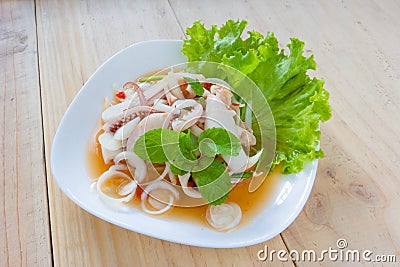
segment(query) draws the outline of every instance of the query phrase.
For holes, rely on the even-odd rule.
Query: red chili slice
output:
[[[120,98],[121,99],[125,99],[126,97],[125,93],[122,91],[120,93],[119,91],[116,95],[116,97]]]
[[[207,89],[208,91],[210,89],[213,84],[208,82],[203,82],[205,83],[202,83],[203,88]]]

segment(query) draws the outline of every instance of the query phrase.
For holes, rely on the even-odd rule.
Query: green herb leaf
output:
[[[178,132],[166,129],[161,128],[157,129],[151,130],[140,136],[136,142],[134,147],[134,151],[138,156],[144,160],[154,163],[158,163],[167,162],[172,159],[176,158],[179,151],[179,139],[180,133]]]
[[[253,176],[253,172],[244,172],[242,173],[236,173],[231,175],[231,178],[249,178]]]
[[[186,133],[180,133],[179,142],[179,153],[177,153],[176,157],[169,160],[172,166],[173,166],[173,170],[174,174],[182,175],[186,173],[192,169],[197,163],[197,156],[196,154],[198,150],[198,144],[197,137],[191,134],[190,130]]]
[[[166,75],[155,75],[157,76],[153,76],[143,77],[138,79],[139,82],[146,82],[155,81],[163,79]]]
[[[206,102],[204,98],[202,97],[201,96],[198,100],[198,103],[202,105],[206,104]]]
[[[176,165],[171,164],[170,167],[171,172],[176,175],[183,175],[187,173],[188,173],[188,171],[182,170],[175,166]]]
[[[209,138],[204,138],[200,141],[199,145],[199,149],[202,155],[209,157],[215,157],[217,153],[217,146],[214,141]]]
[[[200,135],[198,140],[199,144],[200,152],[206,156],[212,157],[218,154],[234,156],[238,155],[241,148],[241,144],[239,139],[232,133],[225,129],[221,128],[210,128],[203,131]]]
[[[184,78],[186,81],[191,87],[197,95],[202,96],[204,92],[204,89],[200,83],[197,79],[195,79],[188,77],[184,77]]]
[[[181,133],[180,136],[179,140],[180,150],[187,159],[194,160],[198,158],[195,154],[199,147],[199,145],[197,137],[190,132],[190,130],[186,133]]]
[[[205,200],[210,204],[215,205],[220,205],[225,201],[229,194],[231,186],[230,177],[226,170],[226,168],[224,164],[214,159],[211,164],[206,168],[198,172],[193,172],[192,177],[194,178],[197,185],[200,193]]]

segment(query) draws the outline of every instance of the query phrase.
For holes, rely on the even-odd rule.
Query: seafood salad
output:
[[[264,149],[256,149],[256,138],[251,127],[251,117],[240,114],[244,106],[232,91],[231,86],[224,81],[216,78],[207,78],[200,74],[191,73],[170,69],[167,74],[143,77],[126,83],[118,90],[113,93],[115,97],[113,103],[106,102],[101,116],[102,124],[102,133],[97,137],[103,161],[110,167],[97,180],[96,189],[101,199],[114,207],[124,206],[135,198],[140,200],[141,211],[154,215],[163,214],[175,206],[186,207],[209,205],[204,216],[211,227],[219,231],[228,231],[235,228],[241,222],[242,212],[238,204],[227,200],[230,190],[244,180],[261,174],[254,170]]]

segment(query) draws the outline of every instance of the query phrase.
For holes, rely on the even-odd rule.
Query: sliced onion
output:
[[[207,222],[215,229],[218,231],[227,231],[232,229],[237,226],[240,222],[242,217],[242,212],[240,208],[236,203],[231,202],[229,203],[224,203],[220,205],[216,206],[210,205],[207,210],[206,215]]]
[[[265,174],[263,173],[265,172],[254,172],[253,175],[253,177],[258,177]]]
[[[99,177],[99,178],[97,182],[96,188],[99,195],[101,199],[105,201],[108,204],[114,207],[118,207],[120,204],[128,202],[135,196],[135,193],[137,188],[137,184],[133,181],[131,177],[124,173],[119,171],[109,170],[105,172]],[[102,187],[103,183],[110,179],[117,177],[115,176],[124,178],[131,181],[131,182],[124,186],[118,193],[118,194],[124,196],[120,198],[113,197],[108,195],[102,191]]]
[[[136,118],[127,123],[119,128],[115,133],[114,135],[114,139],[119,140],[126,140],[130,135],[133,131],[139,122],[141,118],[137,117]]]
[[[108,169],[111,171],[121,171],[128,170],[127,166],[122,164],[115,164],[117,165],[113,165]]]
[[[122,196],[125,196],[131,193],[132,192],[136,191],[137,185],[138,184],[134,181],[131,181],[131,182],[127,184],[122,188],[119,190],[118,194]]]
[[[245,170],[246,170],[254,166],[259,160],[262,154],[263,150],[262,148],[260,151],[259,151],[254,155],[250,157],[249,158],[247,162]]]
[[[117,164],[124,160],[127,164],[129,166],[136,169],[135,170],[134,177],[137,182],[142,182],[145,178],[147,174],[147,166],[144,160],[143,160],[137,156],[134,152],[124,151],[114,157],[114,162]]]
[[[155,215],[157,214],[161,214],[167,211],[171,208],[174,203],[175,199],[179,199],[179,194],[177,190],[174,187],[167,183],[163,181],[158,181],[150,184],[145,188],[141,196],[141,206],[143,210],[147,213]],[[168,202],[164,208],[157,210],[153,210],[148,208],[146,203],[147,197],[151,197],[151,191],[155,190],[158,189],[165,189],[171,192],[172,195],[169,196],[169,198]]]
[[[170,169],[169,165],[166,165],[162,173],[163,174],[161,174],[155,179],[151,181],[143,183],[140,184],[142,185],[146,185],[159,181],[163,180],[166,175],[167,175],[170,170]]]
[[[191,175],[190,171],[189,173],[186,174],[182,176],[180,175],[178,175],[178,178],[180,182],[183,192],[187,195],[193,198],[202,198],[201,194],[197,191],[192,188],[193,187],[188,186],[188,182]]]

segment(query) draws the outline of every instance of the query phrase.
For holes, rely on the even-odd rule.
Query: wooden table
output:
[[[377,254],[397,255],[397,264],[400,264],[400,122],[400,1],[260,1],[233,2],[229,1],[126,1],[122,0],[84,1],[37,1],[1,1],[0,6],[0,104],[0,152],[0,266],[166,266],[241,266],[258,265],[311,266],[306,262],[282,262],[276,259],[272,262],[260,262],[256,253],[266,245],[270,249],[297,250],[312,249],[319,251],[331,247],[336,248],[336,242],[340,237],[347,240],[349,249],[370,250]],[[192,247],[159,240],[119,228],[90,215],[64,196],[54,182],[51,172],[49,158],[53,137],[64,112],[80,88],[101,63],[118,51],[136,42],[153,39],[185,39],[184,29],[198,19],[209,25],[222,23],[229,18],[242,18],[249,21],[249,28],[263,32],[274,31],[283,47],[293,35],[307,42],[306,48],[313,53],[318,64],[317,75],[325,78],[333,111],[333,118],[322,126],[322,146],[327,156],[320,161],[315,185],[307,204],[297,219],[284,232],[268,242],[240,249],[212,249]],[[328,266],[338,264],[328,260],[312,264]],[[363,261],[355,265],[368,265]]]

